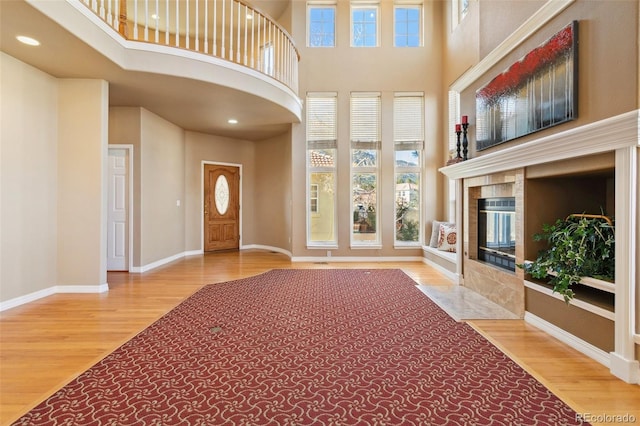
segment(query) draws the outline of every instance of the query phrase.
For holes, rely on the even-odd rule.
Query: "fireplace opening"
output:
[[[515,272],[515,197],[497,197],[493,198],[478,199],[478,259],[507,270]]]

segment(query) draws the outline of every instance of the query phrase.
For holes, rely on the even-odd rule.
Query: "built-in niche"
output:
[[[534,260],[540,250],[545,248],[544,243],[533,240],[533,235],[541,232],[543,224],[551,224],[572,214],[603,214],[615,218],[615,182],[614,153],[607,153],[593,156],[582,157],[565,161],[532,166],[526,169],[524,207],[524,260]],[[615,284],[603,285],[589,282],[571,286],[576,296],[568,306],[561,297],[552,292],[552,286],[542,280],[536,280],[526,274],[525,279],[525,307],[526,311],[607,352],[614,350],[615,318]]]

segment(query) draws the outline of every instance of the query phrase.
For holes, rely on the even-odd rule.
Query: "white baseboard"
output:
[[[456,284],[460,284],[459,274],[451,271],[440,265],[434,262],[429,259],[422,257],[422,262],[437,270],[451,280]]]
[[[77,286],[71,285],[57,285],[22,296],[11,299],[0,303],[0,312],[16,307],[47,297],[54,294],[65,293],[69,294],[76,293],[82,293],[86,294],[91,293],[100,293],[107,292],[109,289],[108,283],[104,283],[99,285],[81,285]]]
[[[188,252],[184,252],[173,255],[168,257],[151,263],[146,265],[135,267],[131,267],[129,270],[130,273],[143,273],[176,260],[180,259],[188,255],[187,253],[193,253],[190,251]]]
[[[289,251],[278,247],[263,245],[255,244],[252,244],[248,245],[243,245],[240,250],[255,249],[260,249],[279,253],[283,254],[289,257],[290,258],[292,258],[292,253]]]
[[[524,321],[547,333],[564,343],[609,368],[611,367],[611,362],[610,355],[606,352],[564,330],[529,312],[525,312]]]
[[[293,262],[406,262],[421,261],[422,257],[418,256],[378,257],[361,257],[339,256],[333,257],[320,256],[316,257],[294,257],[290,260]]]
[[[610,359],[611,363],[610,370],[612,374],[630,384],[640,384],[640,365],[639,361],[626,359],[614,352],[610,352]]]

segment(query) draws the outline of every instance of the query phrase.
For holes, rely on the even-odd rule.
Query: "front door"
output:
[[[239,229],[239,209],[240,172],[239,167],[205,164],[204,173],[204,252],[219,250],[239,249],[240,234]]]

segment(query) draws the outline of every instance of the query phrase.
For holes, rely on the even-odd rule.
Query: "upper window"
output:
[[[308,47],[335,47],[335,34],[336,12],[335,5],[317,4],[309,4],[308,9]]]
[[[378,47],[378,5],[374,4],[357,3],[352,5],[351,10],[351,47]]]
[[[467,14],[469,5],[469,0],[451,0],[452,24],[452,28],[455,28],[462,20]]]
[[[422,44],[422,6],[418,4],[410,5],[406,3],[401,5],[396,5],[394,9],[394,46],[399,47],[420,47]]]

